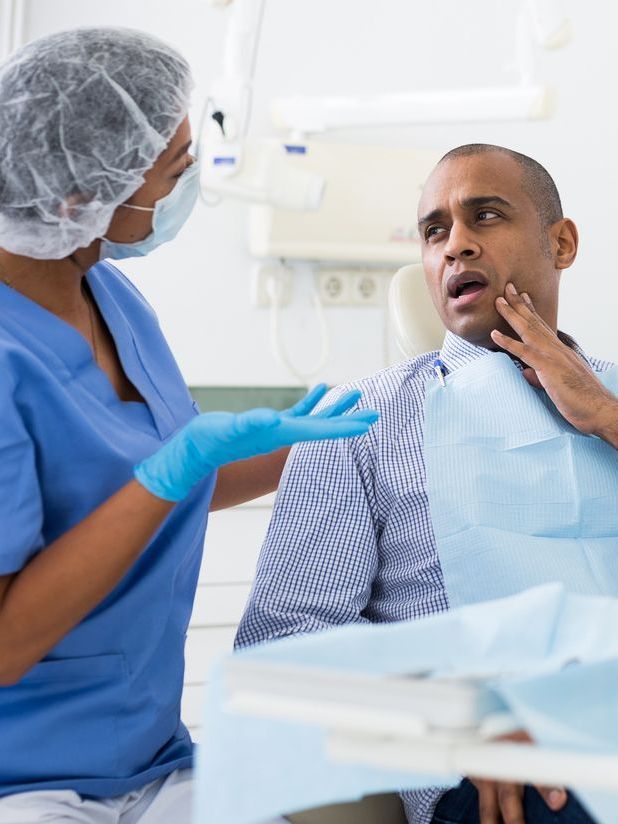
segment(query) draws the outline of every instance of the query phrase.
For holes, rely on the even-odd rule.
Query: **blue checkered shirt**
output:
[[[426,381],[436,379],[432,364],[438,355],[450,372],[488,352],[448,332],[441,350],[427,353],[337,390],[337,394],[354,387],[362,391],[361,407],[377,408],[382,415],[367,436],[355,439],[306,443],[295,447],[285,468],[265,542],[260,555],[254,585],[236,637],[236,646],[243,647],[294,634],[312,632],[347,623],[392,622],[418,618],[449,608],[429,512],[423,453],[423,409]],[[402,796],[409,823],[428,824],[444,787],[403,792]],[[612,364],[590,360],[574,345],[593,370],[602,371]]]

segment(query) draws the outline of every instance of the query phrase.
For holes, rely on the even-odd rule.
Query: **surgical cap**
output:
[[[61,259],[105,234],[117,206],[127,200],[144,182],[144,173],[153,166],[187,114],[192,83],[188,62],[167,44],[145,33],[125,28],[80,28],[43,37],[21,48],[0,66],[0,247],[14,253],[40,259]]]

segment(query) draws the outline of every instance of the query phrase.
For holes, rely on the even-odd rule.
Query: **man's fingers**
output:
[[[566,805],[568,798],[566,790],[563,788],[549,787],[536,787],[537,790],[542,797],[549,808],[553,811],[559,811]]]
[[[520,341],[514,339],[496,329],[491,331],[490,335],[493,341],[501,348],[509,352],[519,359],[523,361],[523,355],[526,350],[525,345]]]
[[[529,297],[524,298],[524,293],[518,293],[517,289],[513,283],[509,282],[506,286],[504,295],[509,303],[517,308],[524,308],[531,309],[532,303]]]
[[[521,297],[525,303],[531,311],[535,312],[534,306],[530,297],[527,292],[521,292]]]
[[[534,333],[541,335],[543,340],[550,341],[556,341],[556,334],[541,316],[537,312],[530,297],[526,292],[518,293],[513,284],[509,283],[505,290],[504,296],[497,298],[495,304],[498,311],[524,341]]]
[[[535,308],[528,294],[526,293],[522,293],[522,297],[530,310],[534,315],[538,322],[539,323],[546,328],[551,335],[555,335],[553,331],[543,318],[537,313]]]
[[[480,824],[500,824],[500,812],[498,798],[497,785],[494,783],[475,779],[471,781],[477,789],[479,797],[479,812]]]
[[[532,385],[538,388],[542,388],[534,370],[542,368],[544,355],[542,351],[534,348],[503,333],[496,329],[493,329],[490,334],[493,341],[503,350],[510,353],[524,364],[528,364],[528,371],[534,372],[534,376],[525,376]],[[547,355],[545,352],[545,358],[547,361]]]
[[[524,341],[535,328],[539,331],[546,332],[548,328],[538,322],[538,318],[526,305],[523,300],[519,299],[519,304],[515,307],[504,298],[500,296],[496,298],[495,305],[498,312]]]
[[[513,330],[518,340],[497,330],[491,331],[491,338],[500,347],[524,363],[536,370],[547,367],[548,359],[554,360],[560,353],[563,345],[554,332],[536,311],[527,293],[518,294],[513,284],[508,283],[503,296],[496,298],[495,305],[497,311]],[[531,384],[540,388],[534,381],[529,379]]]
[[[498,795],[499,807],[504,824],[525,824],[523,804],[523,797],[524,789],[522,785],[512,784],[498,784]]]
[[[542,324],[550,331],[552,331],[551,328],[539,314],[538,314],[530,297],[527,292],[522,292],[520,296],[523,301],[531,312],[534,314],[536,319]]]
[[[516,287],[511,283],[508,282],[504,293],[504,298],[509,305],[514,309],[523,317],[529,319],[532,315],[536,321],[538,321],[546,325],[540,316],[536,311],[532,302],[528,294],[524,292],[518,293]]]
[[[501,305],[505,304],[525,320],[530,321],[536,321],[540,320],[540,316],[535,311],[531,300],[527,294],[525,299],[523,294],[518,293],[516,287],[511,283],[507,283],[503,297],[498,301]]]
[[[508,283],[503,296],[498,297],[495,302],[496,309],[523,340],[535,332],[545,337],[555,338],[554,332],[536,311],[530,297],[525,293],[519,294],[512,283]]]

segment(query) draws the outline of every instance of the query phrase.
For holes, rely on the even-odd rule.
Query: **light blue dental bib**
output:
[[[530,386],[506,353],[490,353],[447,375],[444,388],[435,380],[428,385],[425,402],[425,458],[430,509],[442,570],[451,607],[507,596],[539,584],[560,580],[571,593],[618,596],[618,452],[603,440],[580,433],[563,418],[545,393]],[[618,366],[597,375],[606,387],[618,395]]]

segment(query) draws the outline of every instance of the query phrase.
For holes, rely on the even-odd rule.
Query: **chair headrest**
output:
[[[425,282],[422,264],[412,264],[403,267],[398,270],[391,281],[388,294],[389,312],[399,348],[408,357],[414,357],[428,351],[432,351],[441,347],[445,332],[442,322],[434,306]]]

